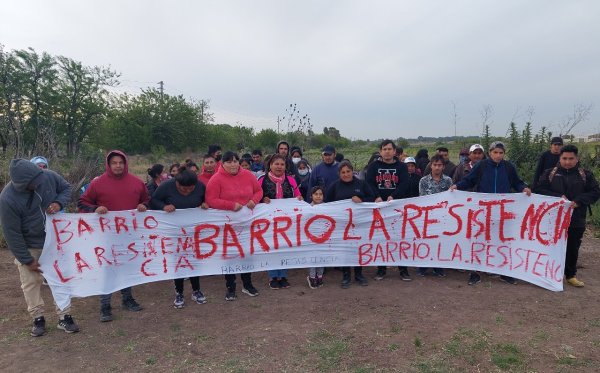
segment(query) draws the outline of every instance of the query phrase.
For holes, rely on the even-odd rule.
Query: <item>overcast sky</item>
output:
[[[577,104],[595,105],[588,120],[576,128],[575,135],[600,132],[600,1],[382,1],[142,1],[108,0],[99,1],[19,0],[3,2],[1,9],[0,40],[7,50],[33,47],[36,51],[65,56],[93,65],[110,65],[121,74],[122,90],[134,92],[163,80],[166,93],[197,99],[209,99],[217,122],[276,129],[276,119],[290,103],[296,103],[302,114],[309,114],[316,133],[326,126],[337,127],[345,137],[366,139],[450,135],[455,134],[453,102],[456,108],[458,135],[481,134],[481,109],[488,104],[493,108],[491,127],[494,134],[504,135],[513,117],[521,127],[528,117],[527,110],[532,106],[534,127],[548,126],[555,134]]]

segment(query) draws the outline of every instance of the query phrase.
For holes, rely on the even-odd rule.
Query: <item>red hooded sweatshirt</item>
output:
[[[105,173],[92,181],[78,202],[78,207],[81,212],[94,212],[98,206],[105,206],[109,211],[118,211],[135,209],[140,204],[148,204],[149,200],[149,196],[146,187],[140,178],[128,173],[128,161],[125,153],[118,150],[113,150],[107,154],[105,166]],[[118,176],[114,175],[111,170],[109,164],[109,158],[114,155],[118,155],[124,158],[125,164],[124,170],[122,174]]]
[[[257,204],[261,201],[263,194],[262,188],[258,184],[256,177],[250,171],[240,168],[236,175],[229,174],[221,165],[217,171],[210,179],[206,188],[206,192],[205,197],[206,201],[211,208],[223,210],[234,210],[236,202],[245,206],[251,199]]]

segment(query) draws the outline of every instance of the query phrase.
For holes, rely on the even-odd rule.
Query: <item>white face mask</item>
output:
[[[302,170],[298,170],[298,174],[301,176],[304,176],[308,174],[309,170],[307,169],[300,169]]]
[[[296,164],[302,159],[298,157],[293,157],[295,158],[292,158],[293,163]]]

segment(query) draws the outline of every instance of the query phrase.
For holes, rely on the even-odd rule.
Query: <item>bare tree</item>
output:
[[[558,124],[559,132],[561,137],[569,135],[574,128],[581,123],[587,120],[589,117],[593,108],[593,104],[591,102],[589,105],[579,104],[574,105],[573,110],[573,114],[565,118],[562,122]]]
[[[457,126],[459,117],[458,116],[457,111],[456,104],[453,100],[452,103],[452,108],[453,110],[452,115],[452,119],[454,127],[454,135],[456,138],[457,134]]]
[[[493,122],[492,118],[493,112],[493,106],[488,104],[489,105],[484,105],[481,111],[480,112],[482,127],[482,132],[485,132],[486,127],[489,127]]]

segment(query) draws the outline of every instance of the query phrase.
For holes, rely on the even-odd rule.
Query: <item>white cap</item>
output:
[[[405,158],[403,162],[406,163],[415,163],[416,165],[416,161],[415,158],[411,157],[406,157],[408,158]]]
[[[483,149],[482,145],[478,144],[473,144],[469,149],[469,153],[473,152],[473,151],[478,149],[484,151],[484,147]]]

